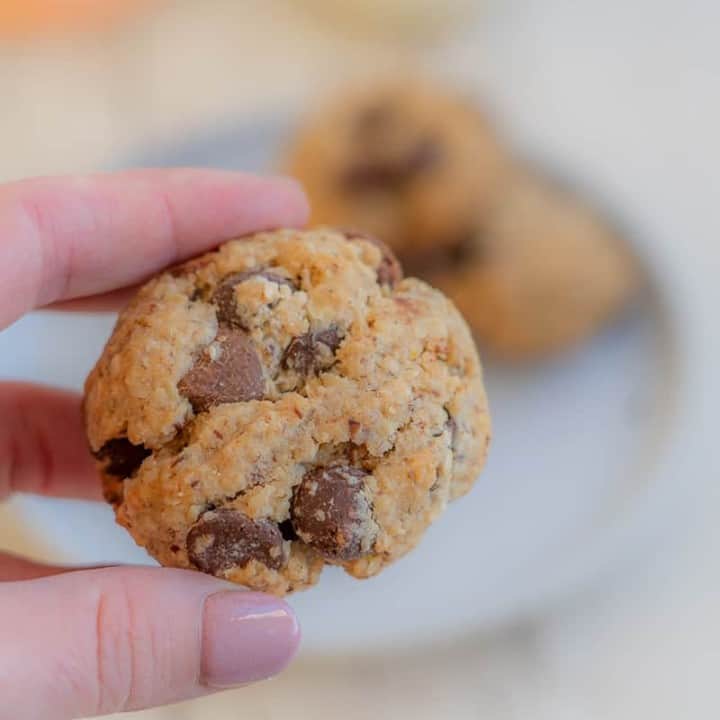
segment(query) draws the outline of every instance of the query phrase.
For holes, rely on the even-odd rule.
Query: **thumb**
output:
[[[279,672],[293,656],[300,637],[293,611],[281,600],[262,594],[242,591],[209,576],[178,570],[146,568],[108,568],[74,572],[34,580],[1,584],[0,599],[0,718],[57,720],[144,708],[190,698],[219,689],[266,678]]]

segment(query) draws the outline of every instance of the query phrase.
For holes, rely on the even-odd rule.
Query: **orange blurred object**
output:
[[[143,7],[153,4],[158,0],[0,0],[0,39],[21,39],[38,35],[55,34],[69,31],[101,29],[112,25],[117,21],[134,13]]]

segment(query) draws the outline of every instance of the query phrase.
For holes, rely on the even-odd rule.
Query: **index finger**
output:
[[[136,171],[105,175],[33,179],[0,186],[0,329],[31,309],[56,302],[108,292],[140,281],[164,267],[211,248],[224,240],[267,228],[304,225],[308,215],[307,203],[299,186],[292,180],[209,170],[177,169]]]

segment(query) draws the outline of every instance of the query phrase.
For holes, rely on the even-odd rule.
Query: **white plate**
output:
[[[652,288],[627,318],[576,354],[538,368],[517,370],[487,367],[487,382],[494,419],[494,439],[487,468],[470,495],[450,508],[413,553],[372,580],[357,582],[336,569],[327,569],[318,588],[291,598],[304,626],[305,654],[321,656],[406,649],[520,619],[583,586],[616,564],[615,560],[644,545],[639,541],[667,517],[652,509],[654,500],[669,498],[679,483],[674,446],[678,427],[689,424],[676,400],[687,375],[690,340],[682,336],[674,317],[686,317],[686,297],[673,283],[667,247],[655,244],[637,248],[645,257]],[[112,326],[112,318],[39,314],[24,319],[0,335],[0,376],[31,379],[79,389]],[[56,551],[56,557],[80,563],[145,562],[147,558],[113,522],[109,508],[85,503],[22,498],[18,505],[34,528]],[[261,123],[149,158],[152,164],[198,164],[261,169],[266,166],[283,132],[273,123]]]

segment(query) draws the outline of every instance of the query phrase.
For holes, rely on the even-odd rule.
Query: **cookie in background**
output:
[[[437,286],[450,296],[464,314],[481,346],[497,359],[519,361],[535,360],[561,353],[589,339],[626,307],[641,282],[637,264],[624,240],[582,198],[529,170],[503,141],[482,109],[452,90],[424,80],[406,78],[368,84],[343,93],[316,112],[299,128],[286,160],[286,170],[303,183],[310,197],[314,223],[356,228],[376,235],[392,246],[409,272]]]
[[[538,175],[527,172],[516,174],[489,220],[476,233],[458,259],[411,269],[451,297],[464,315],[484,349],[495,358],[518,361],[550,356],[578,345],[591,337],[621,312],[634,297],[641,283],[638,265],[627,244],[593,209],[569,191]]]
[[[451,253],[466,243],[502,193],[511,163],[486,116],[467,99],[421,79],[398,78],[350,88],[310,115],[298,131],[284,162],[285,171],[299,179],[310,195],[313,224],[357,228],[383,239],[404,259],[441,250]]]

